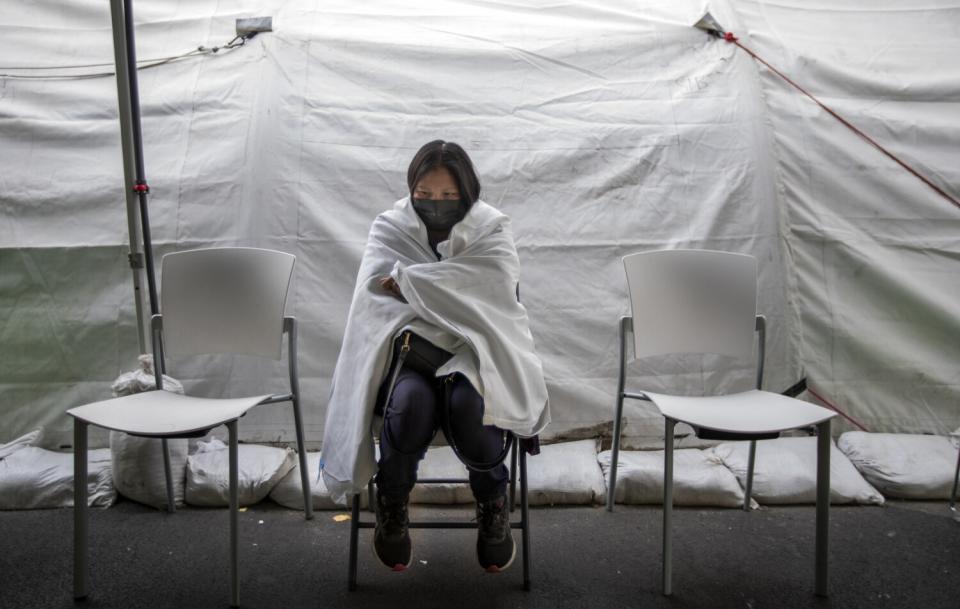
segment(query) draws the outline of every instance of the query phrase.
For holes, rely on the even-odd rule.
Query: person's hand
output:
[[[383,288],[400,301],[406,302],[403,296],[399,286],[393,278],[389,276],[384,276],[379,279],[379,282],[382,288]]]

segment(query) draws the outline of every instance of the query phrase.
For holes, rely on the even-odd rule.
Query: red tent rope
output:
[[[885,155],[916,177],[944,198],[960,208],[960,201],[949,194],[909,165],[823,103],[799,85],[778,70],[751,50],[740,43],[738,38],[732,32],[726,32],[723,36],[724,40],[734,44],[743,50],[778,76],[809,98],[845,126],[882,152]]]
[[[807,391],[823,404],[832,410],[833,410],[857,427],[866,432],[870,431],[865,426],[845,413],[838,407],[815,391],[815,390],[808,385],[807,387]]]

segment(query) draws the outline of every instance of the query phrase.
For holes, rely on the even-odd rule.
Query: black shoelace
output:
[[[399,502],[381,502],[380,507],[382,512],[383,526],[392,532],[396,530],[399,534],[403,534],[407,528],[408,523],[407,510],[408,507],[406,502],[401,501]]]
[[[498,539],[504,536],[506,520],[506,506],[502,504],[498,506],[498,500],[487,502],[482,502],[478,503],[478,519],[481,530],[488,536],[493,537]]]

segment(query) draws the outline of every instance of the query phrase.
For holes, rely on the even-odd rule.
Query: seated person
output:
[[[323,476],[334,500],[360,492],[376,471],[377,497],[374,548],[380,562],[399,571],[411,565],[412,552],[407,513],[408,496],[416,481],[418,465],[440,424],[470,471],[470,485],[477,503],[477,555],[482,568],[495,572],[509,567],[515,554],[506,495],[508,472],[502,461],[506,429],[526,437],[538,434],[550,420],[541,363],[535,352],[526,311],[517,298],[519,263],[507,216],[479,199],[480,184],[468,155],[458,144],[436,140],[421,147],[407,170],[409,194],[374,220],[359,271],[328,405],[323,445]],[[379,461],[375,463],[371,432],[375,414],[382,414]],[[402,365],[397,366],[403,344],[414,347]],[[426,360],[417,354],[424,350],[437,357]]]

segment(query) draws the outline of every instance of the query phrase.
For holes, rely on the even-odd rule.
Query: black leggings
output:
[[[440,424],[445,397],[442,379],[427,377],[404,366],[398,375],[390,401],[384,408],[384,419],[380,439],[380,456],[376,480],[379,492],[389,497],[400,497],[409,494],[416,482],[418,466]],[[495,426],[482,424],[484,405],[483,399],[464,376],[458,374],[454,377],[450,391],[450,431],[459,450],[467,460],[479,463],[494,461],[503,451],[503,431]],[[488,472],[469,471],[470,485],[476,501],[486,501],[505,495],[509,476],[507,467],[502,463]],[[384,385],[380,393],[387,391]]]

